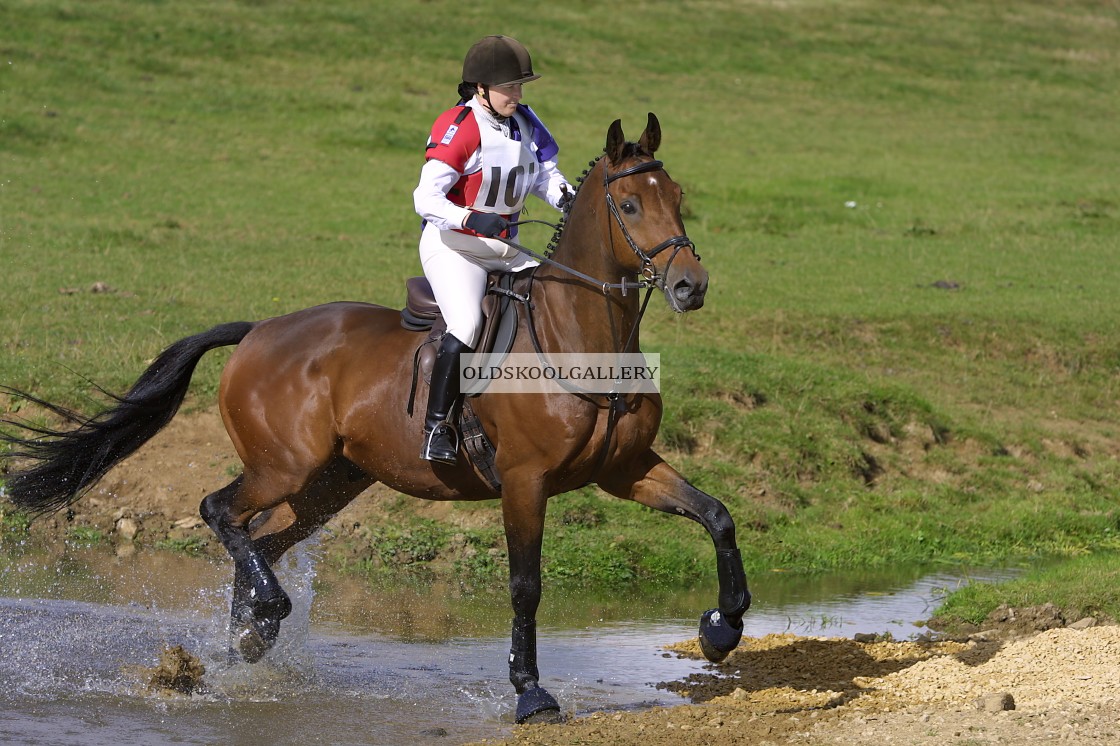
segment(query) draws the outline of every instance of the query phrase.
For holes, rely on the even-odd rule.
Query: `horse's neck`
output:
[[[546,263],[538,271],[533,293],[538,312],[537,333],[543,348],[566,352],[623,352],[628,340],[632,349],[637,349],[638,334],[634,326],[638,323],[640,295],[637,289],[603,291],[602,287]],[[618,283],[624,279],[633,281],[614,261],[609,244],[609,225],[599,210],[606,210],[602,195],[581,195],[585,200],[574,209],[552,257],[556,262],[605,283]]]

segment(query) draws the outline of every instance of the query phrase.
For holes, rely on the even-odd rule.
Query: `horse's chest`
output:
[[[591,459],[605,464],[618,459],[625,460],[650,448],[655,438],[660,421],[660,407],[651,405],[647,397],[637,397],[630,400],[624,400],[612,410],[609,406],[587,411],[580,452],[584,460]]]
[[[609,441],[607,445],[621,455],[630,455],[637,452],[643,452],[652,446],[660,420],[658,411],[656,419],[650,411],[637,411],[635,412],[624,412],[621,416],[617,417],[613,433],[604,433],[604,440]]]

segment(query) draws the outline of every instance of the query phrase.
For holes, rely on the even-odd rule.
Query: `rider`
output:
[[[481,304],[489,271],[520,271],[538,262],[493,237],[516,238],[516,220],[529,193],[561,210],[571,195],[569,184],[556,166],[557,144],[533,111],[521,102],[523,84],[537,79],[527,48],[511,37],[496,35],[483,38],[471,47],[464,60],[459,104],[440,115],[432,126],[420,179],[414,193],[415,210],[425,221],[419,245],[422,266],[447,325],[432,372],[421,459],[455,464],[458,447],[458,437],[449,419],[459,395],[459,359],[477,344],[482,322]]]

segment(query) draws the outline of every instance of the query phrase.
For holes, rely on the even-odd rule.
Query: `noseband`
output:
[[[679,235],[668,238],[648,251],[642,250],[633,239],[608,188],[609,184],[619,179],[645,172],[663,170],[663,162],[659,160],[650,160],[608,175],[605,168],[603,186],[608,207],[629,246],[642,263],[641,273],[650,285],[658,285],[663,279],[663,275],[658,273],[653,265],[653,258],[666,249],[673,247],[673,252],[665,266],[666,274],[680,251],[685,248],[691,249],[698,262],[700,258],[695,249],[694,243],[685,235]]]

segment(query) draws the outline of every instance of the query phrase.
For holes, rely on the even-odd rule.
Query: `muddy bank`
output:
[[[557,746],[567,744],[666,746],[753,744],[957,744],[1116,743],[1120,735],[1120,626],[1091,626],[1091,619],[1073,625],[1015,638],[995,629],[963,641],[921,642],[857,642],[846,639],[776,635],[746,640],[726,662],[688,680],[661,684],[679,692],[684,700],[700,703],[633,713],[601,713],[560,725],[518,727],[505,745]],[[675,647],[676,654],[699,656],[698,644],[691,640]]]

